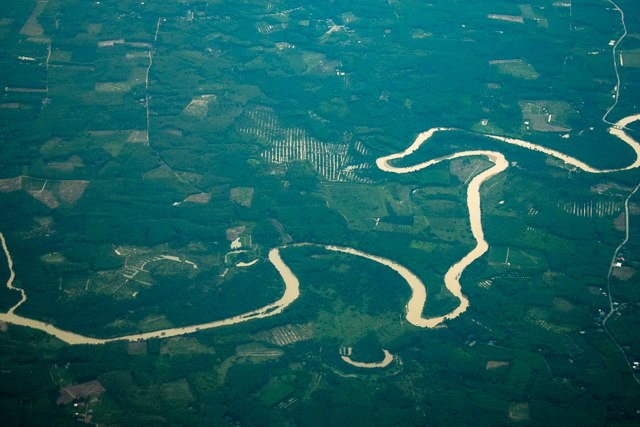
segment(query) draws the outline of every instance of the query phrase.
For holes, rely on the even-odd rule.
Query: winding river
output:
[[[411,156],[437,132],[458,131],[453,128],[434,128],[418,135],[415,141],[404,151],[376,159],[376,164],[382,171],[401,174],[414,172],[451,159],[474,156],[483,156],[493,163],[493,166],[474,177],[469,184],[467,191],[467,203],[472,234],[477,245],[465,256],[451,267],[445,275],[445,287],[461,302],[453,311],[443,316],[426,318],[422,315],[427,299],[427,294],[424,282],[407,268],[391,260],[351,248],[328,245],[322,247],[330,251],[340,252],[362,257],[379,263],[392,269],[405,279],[411,290],[411,296],[406,306],[406,320],[414,325],[423,328],[434,328],[447,319],[453,319],[466,311],[469,305],[468,299],[462,292],[460,278],[465,269],[489,249],[482,230],[480,188],[485,181],[507,169],[509,163],[503,154],[495,151],[477,150],[460,152],[407,167],[395,167],[389,162]],[[286,291],[279,300],[262,308],[221,320],[202,324],[123,336],[109,339],[97,339],[62,330],[50,324],[17,315],[14,311],[28,299],[25,290],[13,287],[14,276],[13,263],[4,235],[0,232],[0,238],[8,263],[10,274],[6,286],[21,293],[21,300],[6,313],[0,313],[0,321],[35,328],[52,335],[69,344],[100,344],[117,340],[127,340],[132,341],[189,334],[201,330],[231,325],[251,320],[277,315],[300,296],[299,280],[281,258],[279,247],[270,250],[268,257],[284,281]],[[631,165],[617,169],[596,169],[579,160],[559,152],[521,140],[493,135],[481,135],[486,137],[555,157],[570,165],[589,173],[607,173],[627,170],[640,167],[640,144],[624,131],[627,125],[640,119],[640,114],[624,118],[616,123],[608,131],[632,147],[636,154],[636,159]]]
[[[3,248],[7,257],[11,274],[7,285],[9,289],[21,290],[23,299],[6,314],[0,314],[0,321],[33,328],[41,330],[50,334],[69,344],[103,344],[111,341],[122,340],[133,341],[164,337],[170,337],[188,334],[201,330],[231,325],[254,319],[264,318],[278,314],[299,297],[299,281],[282,259],[278,248],[271,249],[269,253],[269,260],[275,267],[285,282],[285,291],[283,295],[278,301],[253,311],[229,318],[203,324],[168,329],[145,333],[124,336],[108,339],[97,339],[62,330],[50,324],[17,315],[12,312],[27,299],[23,290],[14,288],[12,285],[15,275],[13,271],[13,264],[4,236],[0,233]]]

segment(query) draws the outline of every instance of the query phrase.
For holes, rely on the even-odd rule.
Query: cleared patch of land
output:
[[[635,68],[640,67],[640,49],[631,49],[629,50],[623,50],[620,52],[620,56],[622,59],[622,65],[625,67],[633,67]]]
[[[230,199],[246,207],[251,207],[252,200],[254,192],[254,187],[237,187],[230,190]]]
[[[232,241],[239,237],[245,230],[247,226],[237,226],[239,227],[235,227],[229,228],[225,231],[227,240]]]
[[[511,362],[503,361],[488,361],[486,365],[486,370],[493,370],[502,367],[509,366],[509,363]]]
[[[236,352],[237,355],[243,357],[278,357],[285,353],[281,349],[269,347],[263,344],[259,343],[250,343],[246,344],[243,344],[237,347]]]
[[[11,192],[23,189],[22,182],[22,176],[17,176],[19,177],[4,179],[0,179],[0,192]]]
[[[211,194],[207,193],[198,193],[200,194],[195,194],[188,197],[183,201],[185,202],[189,202],[205,204],[208,203],[211,198]]]
[[[180,355],[207,354],[216,354],[213,348],[201,344],[197,339],[189,337],[175,337],[167,340],[160,350],[161,354],[167,354],[171,356]]]
[[[612,273],[614,277],[618,278],[619,280],[626,281],[630,279],[635,275],[636,271],[634,268],[628,267],[618,267],[613,269]]]
[[[513,77],[520,78],[527,80],[534,80],[538,78],[539,74],[531,64],[522,59],[512,59],[510,60],[495,60],[489,61],[490,64],[496,66],[499,73],[509,75]]]
[[[298,325],[292,324],[275,328],[257,333],[253,336],[257,340],[262,340],[278,346],[283,346],[297,342],[307,340],[313,338],[313,329],[310,324]]]
[[[37,1],[34,9],[26,22],[20,31],[20,35],[21,34],[33,37],[37,36],[41,36],[44,34],[44,30],[40,23],[38,22],[38,18],[42,13],[47,5],[47,1]]]
[[[509,408],[508,415],[510,420],[517,421],[525,421],[529,420],[530,416],[529,405],[528,403],[510,403]]]
[[[524,100],[519,102],[525,124],[526,127],[541,132],[570,132],[569,120],[574,117],[576,113],[569,104],[563,101],[553,101],[549,100],[541,101],[526,101]]]
[[[69,386],[62,389],[57,399],[57,404],[66,404],[70,403],[75,399],[83,399],[93,395],[99,395],[105,392],[106,390],[99,381],[91,381],[86,383]]]
[[[61,181],[58,191],[58,197],[63,201],[67,203],[74,203],[82,196],[88,185],[90,181],[74,180]]]
[[[506,15],[494,14],[488,14],[487,16],[489,19],[500,20],[519,23],[524,23],[523,17],[521,16]]]

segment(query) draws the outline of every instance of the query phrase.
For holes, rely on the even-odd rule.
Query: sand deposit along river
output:
[[[330,251],[341,252],[365,258],[382,264],[394,270],[404,278],[411,289],[412,294],[406,306],[406,320],[415,326],[423,328],[433,328],[447,319],[453,319],[467,310],[470,302],[462,292],[460,277],[467,267],[486,252],[488,248],[482,228],[480,188],[485,181],[505,170],[510,165],[502,153],[494,151],[476,150],[460,152],[407,167],[393,167],[393,161],[411,156],[437,132],[447,132],[459,130],[450,128],[433,128],[419,135],[413,143],[404,151],[376,159],[376,164],[381,170],[391,173],[403,174],[415,172],[445,161],[463,157],[482,156],[492,162],[493,166],[477,175],[470,182],[467,191],[467,203],[472,234],[476,242],[476,247],[448,270],[444,279],[446,288],[459,300],[459,305],[451,312],[443,316],[428,318],[423,317],[423,310],[428,298],[424,282],[407,268],[391,260],[350,248],[328,245],[323,247]],[[279,314],[300,296],[300,284],[298,279],[280,257],[280,248],[271,249],[268,257],[283,279],[285,286],[285,292],[279,300],[262,308],[222,320],[202,324],[123,336],[107,339],[99,339],[85,336],[62,330],[50,324],[15,314],[16,309],[28,300],[24,290],[13,287],[14,278],[13,263],[4,235],[0,232],[0,240],[9,265],[10,275],[6,285],[9,289],[21,292],[21,300],[6,313],[0,313],[0,320],[10,323],[38,329],[52,335],[69,344],[102,344],[110,341],[121,340],[133,341],[161,337],[169,337],[187,334],[206,329],[226,326]],[[610,127],[609,132],[629,145],[636,152],[636,159],[631,165],[618,169],[607,169],[601,170],[590,166],[579,160],[554,150],[516,139],[492,135],[483,136],[551,156],[561,160],[565,163],[589,173],[607,173],[627,170],[640,167],[640,144],[624,131],[627,125],[640,119],[640,114],[624,118]],[[388,355],[382,363],[389,364]],[[253,262],[242,265],[248,268]]]

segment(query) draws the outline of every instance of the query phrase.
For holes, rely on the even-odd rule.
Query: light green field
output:
[[[188,337],[176,337],[165,342],[161,349],[161,354],[169,354],[170,356],[179,355],[202,354],[215,354],[214,349],[201,344],[197,339]]]
[[[470,231],[470,227],[467,219],[459,218],[435,217],[430,219],[432,234],[439,239],[450,242],[456,241],[465,244],[472,244],[474,241]]]
[[[263,406],[270,407],[274,405],[292,393],[296,389],[277,378],[272,378],[268,383],[259,393],[260,400]]]
[[[172,404],[176,404],[181,403],[184,405],[194,400],[194,397],[186,380],[183,378],[163,385],[162,396],[166,401],[172,402]]]
[[[535,268],[547,269],[548,265],[546,257],[542,251],[528,250],[510,248],[508,262],[512,268],[528,269]]]
[[[640,49],[633,49],[631,50],[625,50],[621,51],[621,54],[624,67],[640,67]]]
[[[491,246],[489,252],[489,261],[488,259],[489,264],[505,264],[507,261],[507,254],[508,248],[504,246]]]
[[[437,249],[439,245],[439,243],[431,242],[426,241],[412,240],[409,246],[410,248],[417,249],[430,253]]]
[[[495,64],[499,73],[509,75],[513,77],[520,78],[527,80],[532,80],[537,79],[540,75],[536,71],[534,67],[529,63],[524,61],[522,62],[515,62],[503,63]]]
[[[253,199],[254,187],[238,187],[230,189],[230,199],[242,205],[247,207],[251,207],[252,197]]]
[[[55,50],[51,52],[51,55],[50,62],[67,62],[71,61],[72,53],[71,51]]]
[[[44,35],[44,30],[40,23],[39,24],[38,18],[42,13],[47,5],[47,1],[37,1],[34,9],[29,17],[27,21],[20,31],[20,34],[22,34],[33,37],[40,36]]]
[[[391,215],[387,208],[388,203],[397,216],[415,215],[420,213],[420,208],[411,199],[410,195],[411,187],[394,184],[390,184],[383,186],[378,186],[362,184],[353,184],[342,183],[338,184],[324,184],[321,194],[327,201],[329,207],[338,211],[345,217],[350,228],[360,230],[370,230],[374,228],[377,219]]]
[[[395,337],[402,332],[402,325],[400,321],[401,313],[384,312],[374,317],[359,311],[354,307],[343,308],[340,304],[336,304],[333,311],[320,311],[314,326],[314,337],[320,340],[334,339],[339,341],[345,345],[352,345],[362,339],[371,331],[376,331],[379,339],[383,345],[389,342]]]

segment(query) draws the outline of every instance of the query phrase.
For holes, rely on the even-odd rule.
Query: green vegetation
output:
[[[104,425],[364,425],[637,425],[640,389],[629,373],[640,359],[637,337],[640,265],[640,194],[631,199],[630,235],[608,289],[606,279],[612,254],[623,238],[622,203],[640,179],[638,170],[602,175],[577,172],[546,156],[481,136],[487,133],[521,138],[568,154],[598,168],[625,167],[636,154],[608,132],[601,115],[611,106],[616,83],[609,43],[621,36],[620,14],[605,0],[583,0],[572,5],[544,0],[521,4],[511,1],[332,1],[302,5],[289,1],[80,2],[76,0],[0,0],[0,224],[15,266],[14,286],[24,289],[29,298],[15,313],[89,336],[108,337],[214,321],[245,313],[279,300],[285,286],[267,259],[271,247],[306,242],[350,247],[396,261],[420,276],[428,290],[424,316],[442,316],[459,305],[443,284],[444,273],[474,247],[466,204],[468,182],[491,165],[484,157],[458,158],[412,174],[388,174],[375,167],[375,158],[405,149],[419,133],[440,125],[460,130],[438,134],[411,156],[391,164],[406,167],[463,150],[492,150],[504,153],[511,167],[481,187],[483,230],[491,249],[461,275],[462,290],[471,303],[467,312],[438,329],[417,329],[403,318],[412,291],[396,272],[372,261],[311,246],[285,247],[280,254],[300,280],[301,297],[279,315],[175,338],[70,347],[40,332],[0,323],[0,409],[3,425],[69,425],[79,420]],[[630,35],[619,45],[620,99],[609,120],[633,114],[640,103],[640,20],[633,0],[619,0]],[[340,359],[347,347],[356,361],[380,362],[385,348],[396,357],[386,369],[356,368]],[[97,380],[105,389],[69,403],[57,402],[66,387],[87,388]],[[5,313],[21,299],[19,293],[1,286],[0,306]],[[615,311],[606,324],[628,357],[628,362],[602,328],[612,292]],[[0,284],[10,277],[5,255],[1,255]]]

